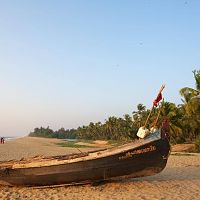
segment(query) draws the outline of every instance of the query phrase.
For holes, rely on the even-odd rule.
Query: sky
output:
[[[150,108],[162,83],[166,85],[163,95],[166,100],[177,104],[181,103],[180,89],[186,86],[195,87],[192,70],[199,69],[200,49],[200,1],[196,0],[192,1],[173,0],[169,1],[151,0],[60,0],[56,1],[50,0],[10,0],[6,1],[0,0],[0,109],[0,136],[25,136],[36,127],[49,127],[56,130],[62,127],[66,128],[74,128],[94,122],[103,122],[110,116],[122,117],[126,113],[131,115],[140,102]]]

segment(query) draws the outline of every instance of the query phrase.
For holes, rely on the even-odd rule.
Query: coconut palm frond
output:
[[[193,72],[196,83],[196,87],[199,93],[198,94],[200,93],[200,70],[194,70]]]
[[[198,95],[199,93],[199,91],[195,89],[187,87],[185,87],[180,90],[180,95],[184,97],[185,101],[185,102],[189,102],[190,99]]]

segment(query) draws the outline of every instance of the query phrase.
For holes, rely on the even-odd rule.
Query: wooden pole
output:
[[[165,86],[164,84],[163,84],[160,89],[158,95],[164,90]]]
[[[155,105],[153,105],[149,114],[145,122],[144,127],[145,129],[147,125],[147,124],[153,110],[154,106]],[[161,87],[159,91],[157,96],[159,96],[164,89],[165,87],[165,85],[161,85]]]
[[[153,110],[154,106],[152,106],[151,110],[145,122],[144,127],[145,129],[146,127],[146,126],[150,117]]]
[[[159,109],[159,110],[156,120],[154,122],[152,127],[155,128],[157,124],[161,111],[162,105]]]

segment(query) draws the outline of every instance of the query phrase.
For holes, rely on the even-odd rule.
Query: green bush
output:
[[[185,138],[184,138],[180,136],[179,136],[175,138],[176,143],[179,144],[184,144],[182,143],[186,142]]]
[[[195,150],[198,152],[200,152],[200,136],[198,137],[197,138],[195,142]]]

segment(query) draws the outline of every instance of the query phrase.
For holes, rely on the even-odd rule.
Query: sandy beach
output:
[[[17,187],[0,186],[0,199],[50,199],[54,200],[61,199],[111,199],[135,199],[140,200],[150,199],[148,200],[157,199],[177,199],[175,200],[190,199],[194,200],[200,199],[200,154],[194,154],[172,152],[165,169],[161,173],[154,176],[134,179],[119,179],[113,182],[105,182],[104,184],[97,186],[86,185],[72,186],[63,186],[47,188]],[[26,137],[7,142],[3,145],[0,145],[0,161],[15,159],[20,159],[23,157],[30,157],[38,155],[50,156],[51,155],[60,155],[79,152],[77,151],[79,150],[71,148],[61,147],[56,144],[63,141],[55,139],[31,138]],[[94,150],[94,148],[81,148],[81,151],[87,151]]]
[[[25,158],[37,156],[41,156],[39,155],[45,156],[64,155],[74,153],[79,153],[79,150],[75,148],[68,148],[59,146],[58,144],[64,142],[64,140],[56,139],[41,138],[35,137],[25,137],[21,138],[18,138],[18,139],[5,142],[5,144],[1,145],[0,146],[0,161],[13,160],[13,159],[20,160],[21,158]],[[86,151],[90,151],[95,149],[93,148],[81,148],[81,151],[85,152]]]

